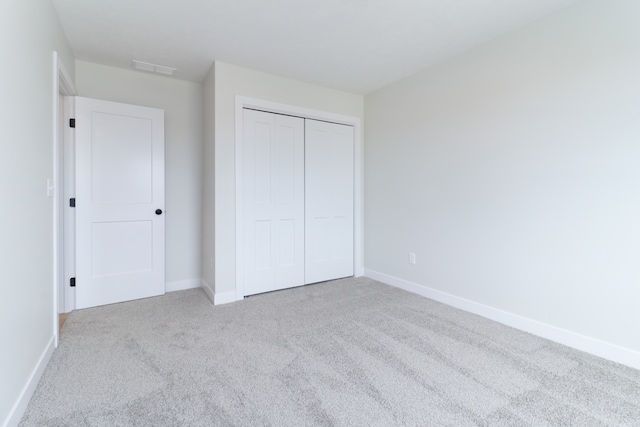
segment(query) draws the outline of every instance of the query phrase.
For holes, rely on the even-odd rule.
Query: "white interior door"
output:
[[[243,113],[243,212],[243,275],[245,295],[249,295],[303,285],[304,281],[304,119],[245,109]]]
[[[164,162],[164,114],[163,110],[77,97],[76,102],[76,308],[83,308],[164,294],[165,286]]]
[[[354,276],[354,128],[350,126],[307,119],[305,124],[305,280],[306,284],[346,277]]]

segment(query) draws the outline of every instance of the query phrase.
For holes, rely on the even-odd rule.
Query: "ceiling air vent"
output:
[[[166,75],[172,76],[177,69],[165,66],[154,64],[149,63],[137,60],[132,60],[132,67],[137,70],[152,72],[161,74]]]

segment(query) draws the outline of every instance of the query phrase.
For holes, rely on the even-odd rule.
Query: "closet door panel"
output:
[[[249,295],[297,286],[304,284],[304,119],[244,109],[243,114],[243,240],[243,271],[245,295]]]
[[[352,276],[354,271],[354,132],[351,126],[306,119],[305,125],[305,284]]]

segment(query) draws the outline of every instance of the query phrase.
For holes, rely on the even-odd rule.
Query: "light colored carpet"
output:
[[[66,323],[60,341],[22,421],[21,426],[63,426],[82,425],[109,426],[246,426],[261,425],[284,426],[625,426],[640,425],[640,371],[612,363],[368,279],[347,279],[251,297],[241,302],[214,307],[201,290],[182,291],[159,297],[73,312]]]

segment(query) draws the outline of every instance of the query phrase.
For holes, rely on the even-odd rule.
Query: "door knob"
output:
[[[160,215],[164,212],[160,209],[156,209],[156,212],[155,210],[156,215]]]

